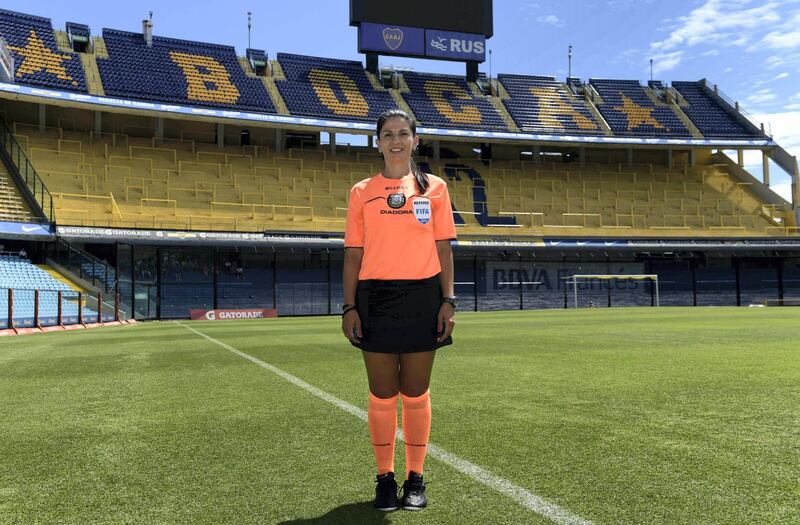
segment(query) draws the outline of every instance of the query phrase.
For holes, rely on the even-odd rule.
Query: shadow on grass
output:
[[[281,522],[277,525],[316,525],[343,524],[351,525],[355,524],[372,525],[387,525],[390,523],[385,513],[377,510],[373,506],[373,502],[371,500],[360,502],[347,504],[333,509],[321,516],[314,518],[307,518],[297,519]]]

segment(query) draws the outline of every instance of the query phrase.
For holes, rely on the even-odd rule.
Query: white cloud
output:
[[[771,49],[792,49],[800,47],[800,31],[796,31],[787,33],[777,31],[773,31],[763,38],[760,43]]]
[[[751,95],[745,100],[749,103],[756,104],[766,103],[774,101],[778,97],[769,89],[762,89]]]
[[[719,55],[719,51],[715,49],[711,49],[713,50],[711,50],[706,51],[700,54],[703,56],[715,56]]]
[[[654,75],[673,70],[680,65],[683,57],[683,51],[676,51],[669,53],[657,54],[653,56],[653,71]]]
[[[665,52],[685,47],[690,47],[702,44],[716,43],[720,45],[743,44],[749,40],[749,30],[775,24],[780,21],[780,17],[776,11],[780,4],[776,2],[768,2],[763,5],[747,9],[748,0],[707,0],[705,4],[694,10],[689,15],[678,18],[679,23],[667,39],[651,43],[651,49],[661,52]]]
[[[800,103],[792,103],[785,106],[784,105],[784,109],[789,110],[800,110]]]
[[[763,122],[767,130],[772,132],[774,140],[791,154],[800,157],[800,111],[796,110],[771,113],[757,113],[753,116],[757,123]]]
[[[555,15],[551,15],[541,16],[537,18],[537,22],[558,27],[563,27],[564,23]]]
[[[791,203],[792,201],[792,186],[791,181],[787,183],[782,183],[778,184],[770,185],[770,189],[779,195],[788,202]]]
[[[789,76],[789,73],[785,72],[783,72],[774,77],[773,80],[777,80],[785,78]]]

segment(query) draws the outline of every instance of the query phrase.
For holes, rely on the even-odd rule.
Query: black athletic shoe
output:
[[[412,471],[409,474],[409,479],[404,482],[403,487],[403,494],[401,502],[401,507],[405,510],[409,510],[414,511],[421,510],[427,506],[427,499],[425,495],[425,486],[422,475]]]
[[[376,494],[374,502],[374,507],[380,511],[389,512],[399,509],[398,494],[398,486],[393,471],[382,475],[378,475],[376,480],[377,484],[376,489]]]

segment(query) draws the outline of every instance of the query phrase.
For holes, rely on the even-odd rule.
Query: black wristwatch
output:
[[[456,296],[451,296],[449,297],[443,297],[441,300],[442,303],[448,303],[452,305],[455,311],[458,307],[458,297]]]

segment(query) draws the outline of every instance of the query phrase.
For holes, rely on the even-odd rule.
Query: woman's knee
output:
[[[415,380],[413,381],[407,381],[402,383],[400,387],[400,391],[404,396],[411,397],[418,397],[423,395],[429,388],[429,381]]]
[[[399,392],[399,388],[395,385],[370,385],[370,392],[376,397],[382,399],[389,399],[397,396]]]

